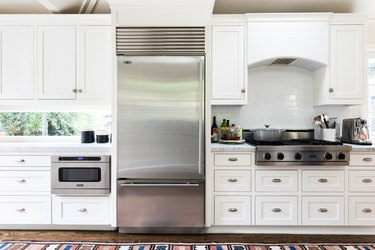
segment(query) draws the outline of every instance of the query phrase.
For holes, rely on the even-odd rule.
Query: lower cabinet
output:
[[[358,225],[365,226],[374,226],[375,224],[375,197],[349,197],[349,225],[358,226]]]
[[[251,200],[250,196],[222,196],[215,196],[215,212],[214,210],[215,216],[215,225],[251,225]]]
[[[80,197],[60,196],[56,196],[52,198],[52,208],[53,212],[52,221],[53,224],[78,225],[106,225],[110,224],[109,215],[109,197]]]
[[[51,196],[0,196],[0,224],[51,224]]]
[[[255,225],[298,225],[298,219],[297,215],[298,208],[297,204],[298,198],[297,196],[257,196],[255,199],[256,204],[255,205],[256,209],[255,213],[256,217]]]
[[[345,198],[343,197],[329,196],[325,197],[319,196],[315,197],[311,196],[303,196],[302,199],[302,225],[345,225]]]

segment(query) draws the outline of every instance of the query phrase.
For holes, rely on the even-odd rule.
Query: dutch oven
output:
[[[282,129],[270,128],[270,125],[265,125],[265,128],[262,128],[254,129],[254,140],[257,141],[264,141],[271,142],[280,141],[282,135],[285,130],[286,129]]]

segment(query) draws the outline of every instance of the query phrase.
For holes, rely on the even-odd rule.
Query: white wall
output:
[[[243,128],[258,128],[268,124],[275,128],[296,129],[313,129],[313,117],[322,113],[326,113],[331,117],[338,117],[338,119],[360,116],[360,107],[336,106],[327,106],[313,107],[313,83],[312,72],[301,68],[290,66],[264,66],[249,70],[248,81],[248,105],[244,106],[212,106],[212,116],[217,115],[219,127],[223,118],[229,119],[231,123],[241,126]]]

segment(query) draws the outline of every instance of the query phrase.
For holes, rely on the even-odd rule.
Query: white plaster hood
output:
[[[214,0],[109,0],[111,11],[113,15],[114,24],[117,26],[150,27],[195,26],[204,26],[210,23],[214,5]]]
[[[258,67],[263,66],[292,66],[306,69],[310,71],[315,71],[326,66],[327,66],[327,64],[317,61],[310,59],[299,57],[292,57],[287,56],[283,57],[274,57],[262,60],[248,65],[249,69]]]

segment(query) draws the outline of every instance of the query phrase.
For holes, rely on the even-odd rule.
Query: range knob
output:
[[[345,158],[345,154],[341,152],[340,151],[337,155],[337,158],[340,160],[344,160]]]
[[[297,160],[301,160],[302,158],[302,157],[301,153],[296,153],[295,156],[296,161]]]
[[[265,153],[263,156],[264,159],[266,160],[270,160],[271,158],[271,154],[269,153]]]
[[[332,154],[327,152],[326,154],[325,152],[324,158],[327,160],[332,160]]]
[[[284,158],[284,154],[282,153],[278,153],[277,156],[278,161],[279,160],[283,160]]]

